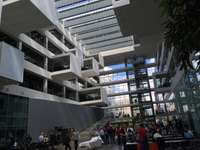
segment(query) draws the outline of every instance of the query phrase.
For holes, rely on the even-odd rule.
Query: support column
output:
[[[46,79],[44,79],[43,84],[43,91],[46,93],[48,93],[48,80]]]
[[[132,101],[132,96],[131,96],[131,93],[129,93],[129,102],[130,104],[133,104],[133,101]],[[134,116],[134,112],[133,112],[133,106],[130,107],[131,110],[131,116],[133,117]],[[129,92],[132,90],[130,89],[130,84],[129,81],[127,82],[128,90]],[[126,79],[129,80],[129,74],[128,74],[128,70],[126,71]],[[127,59],[125,60],[125,67],[128,67],[128,64],[127,64],[128,62],[127,62]],[[132,120],[133,121],[133,120]],[[134,122],[133,123],[134,123]]]
[[[44,64],[44,69],[47,70],[48,70],[48,57],[45,57]]]
[[[152,110],[154,121],[156,121],[154,108],[152,95],[151,92],[151,88],[149,80],[149,76],[146,68],[146,72],[148,77],[147,76],[147,81],[148,85],[150,98]]]
[[[66,95],[66,88],[67,87],[63,86],[63,95],[64,99]]]
[[[22,42],[20,40],[18,43],[18,49],[21,50],[22,50]]]
[[[48,57],[45,57],[44,65],[44,69],[47,70],[48,70]],[[45,48],[49,49],[48,48],[48,43],[49,41],[47,37],[46,36],[45,43]]]
[[[64,45],[65,43],[65,37],[66,36],[62,35],[62,41],[61,41]]]
[[[86,80],[84,84],[85,88],[89,87],[88,86],[88,84]]]
[[[47,37],[46,36],[45,43],[45,48],[49,49],[48,48],[48,43],[49,41]]]
[[[79,98],[79,93],[78,89],[79,91],[78,82],[79,84],[78,79],[77,77],[75,80],[75,83],[77,87],[77,89],[75,95],[76,93],[75,97],[76,101],[80,102],[78,101],[80,101]]]
[[[48,79],[44,79],[43,84],[43,91],[46,93],[48,93]],[[44,69],[47,70],[48,70],[48,57],[45,57],[44,64]],[[48,48],[48,39],[49,38],[45,37],[45,48],[49,49]]]

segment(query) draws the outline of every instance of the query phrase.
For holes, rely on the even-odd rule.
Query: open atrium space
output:
[[[0,150],[200,150],[200,0],[195,0],[0,0]]]

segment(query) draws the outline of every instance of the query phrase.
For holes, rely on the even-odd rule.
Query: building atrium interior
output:
[[[193,67],[188,66],[186,70],[182,69],[181,65],[177,63],[176,50],[174,46],[170,46],[165,38],[166,28],[163,23],[167,20],[163,15],[159,1],[171,1],[169,0],[40,0],[0,0],[0,150],[21,149],[19,150],[43,149],[51,147],[52,134],[59,135],[70,132],[72,128],[80,133],[79,150],[86,148],[91,149],[95,147],[80,146],[86,142],[90,143],[90,138],[101,137],[103,144],[96,147],[103,150],[132,150],[136,149],[147,150],[140,139],[141,127],[145,130],[143,134],[148,134],[149,150],[161,150],[165,149],[170,150],[180,149],[187,150],[193,149],[198,150],[200,146],[200,72],[196,68],[199,64],[200,52],[191,53],[189,57]],[[106,134],[110,129],[114,130],[114,140],[103,138],[101,130]],[[134,130],[135,140],[128,141],[128,129]],[[59,150],[64,149],[58,140],[53,148]],[[154,140],[153,131],[161,136],[162,141]],[[124,144],[122,132],[118,135],[118,127],[127,137]],[[40,143],[41,137],[48,137],[49,141]],[[27,137],[31,137],[31,144],[25,144],[21,141],[27,141]],[[187,133],[191,133],[192,137],[188,143]]]

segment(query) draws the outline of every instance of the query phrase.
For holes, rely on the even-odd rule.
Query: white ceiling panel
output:
[[[78,34],[84,32],[90,31],[101,28],[107,26],[116,24],[114,25],[118,25],[118,22],[116,18],[112,18],[114,19],[109,19],[102,21],[101,21],[87,25],[76,28],[75,28],[70,29],[70,31],[72,34],[76,33]]]
[[[114,16],[114,11],[112,10],[105,10],[107,11],[103,11],[99,13],[95,13],[91,15],[89,15],[75,19],[70,20],[63,22],[65,23],[65,27],[68,27],[81,24],[84,23],[85,23],[96,20],[104,18],[111,16]]]
[[[130,37],[120,37],[122,38],[113,39],[102,42],[97,43],[89,45],[85,45],[85,48],[89,50],[90,49],[94,49],[98,47],[102,47],[108,45],[112,45],[113,44],[125,42],[132,41],[132,38]]]
[[[103,41],[117,38],[122,37],[122,33],[121,32],[117,32],[117,33],[110,34],[105,36],[98,37],[90,39],[87,39],[80,42],[84,45],[88,45],[94,43],[100,42]]]
[[[81,43],[81,44],[85,49],[94,53],[110,50],[118,48],[130,46],[134,44],[132,36],[124,37],[121,32],[119,24],[112,6],[112,0],[61,0],[56,2],[56,5],[58,9],[58,13],[59,17],[64,23],[65,28],[74,36],[76,37],[77,41]]]
[[[91,11],[102,8],[107,7],[112,5],[112,2],[109,0],[99,0],[101,1],[94,2],[87,5],[85,5],[72,9],[58,13],[58,17],[62,19],[81,14]]]
[[[56,1],[56,6],[57,8],[60,7],[68,5],[79,2],[81,0],[58,0],[60,1]]]
[[[120,27],[119,26],[115,26],[115,27],[108,28],[96,31],[83,34],[77,35],[77,40],[85,39],[90,38],[96,37],[99,36],[108,34],[114,32],[120,31]]]
[[[89,54],[96,54],[103,51],[111,50],[115,49],[129,46],[133,45],[133,43],[134,42],[130,41],[129,42],[117,43],[116,44],[103,47],[94,49],[89,49],[87,50],[91,53]]]

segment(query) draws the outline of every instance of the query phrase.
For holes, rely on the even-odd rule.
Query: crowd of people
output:
[[[148,144],[149,140],[157,143],[161,150],[165,149],[164,143],[163,141],[163,137],[170,136],[181,136],[187,139],[192,139],[194,135],[192,131],[187,124],[186,124],[180,119],[173,118],[172,120],[162,121],[143,123],[137,123],[133,125],[123,124],[111,125],[113,124],[109,121],[104,125],[95,129],[95,135],[100,136],[104,144],[117,144],[124,147],[127,143],[131,143],[136,142],[140,144],[141,150],[148,150]],[[65,146],[65,150],[72,150],[72,146],[74,150],[78,150],[78,147],[80,136],[79,132],[73,128],[66,128],[68,129],[60,128],[56,128],[48,132],[41,132],[39,136],[38,135],[38,140],[33,147],[33,149],[46,150],[52,149],[51,150],[55,149],[55,145],[59,145],[61,144]],[[25,148],[23,149],[31,150],[32,139],[29,135],[25,136],[23,144]],[[11,139],[13,149],[18,146],[17,141]]]
[[[56,128],[54,129],[49,131],[43,132],[40,133],[36,142],[33,142],[31,136],[29,135],[27,135],[21,140],[20,141],[13,138],[12,139],[14,140],[11,140],[9,145],[8,145],[7,149],[16,150],[16,149],[25,150],[54,150],[56,145],[64,145],[65,149],[66,150],[72,150],[72,146],[73,148],[73,150],[77,150],[78,149],[79,135],[79,131],[73,128],[66,128],[68,129],[60,128]]]
[[[60,129],[56,132],[51,132],[49,135],[45,134],[42,131],[38,138],[38,140],[39,148],[43,150],[51,148],[51,149],[55,149],[54,146],[59,144],[63,144],[65,146],[65,150],[72,150],[71,142],[72,143],[73,143],[74,150],[77,150],[78,148],[78,142],[80,137],[79,132],[79,131],[73,128],[69,128],[65,129]]]
[[[105,145],[106,144],[116,144],[121,145],[125,147],[126,143],[129,142],[137,142],[140,144],[141,150],[147,150],[148,148],[148,141],[150,140],[156,142],[160,148],[160,150],[162,150],[165,148],[163,140],[163,137],[170,136],[181,136],[184,138],[190,139],[194,136],[192,131],[190,130],[188,125],[184,123],[181,119],[177,119],[175,118],[172,120],[164,121],[150,122],[146,123],[136,124],[133,126],[129,126],[125,124],[124,125],[120,125],[114,126],[109,122],[106,123],[103,127],[99,128],[97,128],[97,133],[102,139]]]

